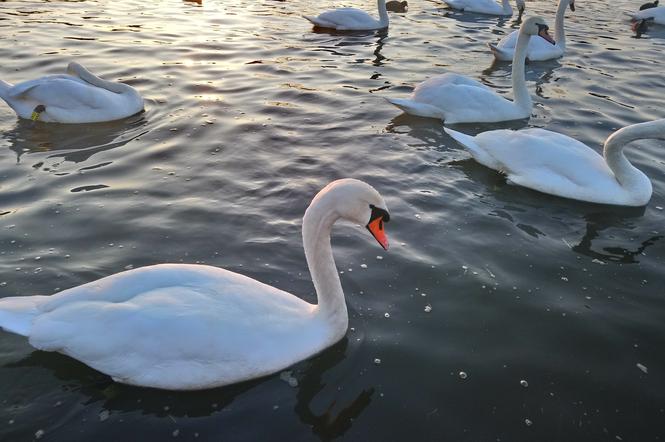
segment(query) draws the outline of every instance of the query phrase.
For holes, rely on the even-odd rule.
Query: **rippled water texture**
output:
[[[32,350],[25,338],[0,332],[0,440],[167,440],[329,440],[546,441],[662,441],[665,437],[665,226],[665,145],[656,141],[636,142],[627,155],[653,180],[654,196],[643,210],[578,203],[507,185],[500,175],[475,163],[443,130],[439,121],[403,116],[382,97],[405,97],[423,78],[449,71],[470,75],[510,96],[510,64],[494,65],[486,46],[518,26],[512,20],[452,12],[437,1],[411,0],[408,14],[392,14],[390,31],[351,34],[315,32],[301,16],[335,6],[336,2],[220,0],[185,1],[17,1],[0,2],[0,77],[12,83],[62,71],[75,59],[101,76],[133,85],[146,97],[146,113],[119,122],[72,126],[17,121],[10,108],[0,103],[0,296],[48,294],[129,268],[163,262],[207,263],[243,273],[315,302],[301,246],[300,219],[313,194],[334,178],[355,177],[370,182],[384,195],[391,211],[390,252],[383,252],[365,230],[346,224],[335,229],[333,244],[350,312],[350,328],[344,341],[293,368],[295,389],[277,375],[253,382],[197,393],[173,393],[123,386],[67,357]],[[527,65],[527,79],[536,103],[529,125],[560,131],[598,148],[611,131],[632,123],[665,117],[665,27],[654,26],[640,39],[634,38],[625,13],[642,2],[578,0],[576,13],[567,12],[568,52],[562,60]],[[529,1],[528,14],[541,14],[553,25],[554,1]],[[520,121],[509,125],[463,126],[468,131],[526,125]],[[374,1],[348,0],[344,4],[374,10]]]

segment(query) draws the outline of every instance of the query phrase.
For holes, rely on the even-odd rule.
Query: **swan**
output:
[[[20,118],[37,120],[45,122],[70,123],[90,123],[117,120],[133,115],[143,110],[143,99],[134,88],[126,84],[104,80],[94,75],[79,63],[71,62],[68,66],[66,75],[50,75],[13,85],[0,79],[0,96],[16,113]]]
[[[473,137],[445,127],[446,132],[469,151],[476,161],[487,167],[505,173],[509,182],[549,194],[588,202],[626,206],[645,206],[652,196],[652,186],[648,177],[629,162],[623,154],[624,146],[635,140],[646,139],[665,139],[665,118],[653,121],[627,126],[611,134],[605,142],[602,156],[580,141],[559,133],[537,128],[518,130],[495,130],[483,132]]]
[[[385,0],[377,0],[379,19],[378,21],[364,11],[354,8],[340,8],[327,11],[322,13],[318,17],[302,16],[311,22],[315,27],[328,28],[343,31],[375,30],[387,28],[389,24],[389,19]]]
[[[665,25],[665,6],[658,6],[654,7],[648,8],[632,13],[628,13],[632,18],[637,21],[646,20],[652,21],[656,23],[661,25]]]
[[[446,4],[452,8],[468,12],[474,12],[483,14],[505,16],[510,16],[513,14],[513,10],[508,0],[501,0],[501,4],[496,3],[494,0],[443,0]],[[516,5],[519,12],[520,19],[525,9],[525,4],[524,0],[516,0]]]
[[[510,101],[476,80],[458,74],[448,73],[430,78],[417,86],[414,90],[409,99],[386,99],[391,103],[407,113],[417,116],[439,118],[449,123],[495,122],[529,118],[533,107],[525,79],[525,63],[526,49],[532,34],[550,39],[547,26],[541,17],[530,17],[522,23],[513,59],[512,74],[512,83],[515,100]]]
[[[536,38],[530,40],[527,49],[527,58],[531,61],[541,61],[559,58],[564,55],[566,42],[565,43],[564,20],[565,12],[567,5],[573,13],[576,10],[574,0],[559,0],[555,20],[554,40],[555,44],[545,40]],[[501,39],[498,44],[487,43],[496,59],[502,61],[508,61],[512,60],[518,36],[518,31],[513,31],[508,35]]]
[[[293,295],[240,274],[212,266],[183,264],[161,264],[122,272],[48,296],[8,297],[0,300],[0,328],[29,338],[30,345],[38,349],[66,354],[112,377],[114,381],[126,384],[172,390],[194,390],[221,386],[272,374],[321,351],[341,339],[346,333],[348,317],[344,296],[331,249],[330,234],[334,223],[341,218],[366,226],[384,249],[389,248],[383,225],[390,219],[384,200],[372,186],[354,179],[342,179],[329,184],[316,195],[304,214],[302,230],[305,254],[319,302],[313,305]]]

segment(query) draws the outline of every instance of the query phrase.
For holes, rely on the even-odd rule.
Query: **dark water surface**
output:
[[[470,75],[510,96],[510,64],[494,65],[486,45],[517,27],[513,20],[450,12],[438,1],[411,0],[409,14],[392,16],[390,31],[351,34],[314,32],[302,17],[335,6],[336,2],[223,0],[183,1],[18,1],[0,2],[0,76],[11,83],[63,71],[70,60],[77,60],[102,76],[134,85],[146,98],[146,113],[119,122],[76,126],[37,124],[17,120],[9,107],[0,104],[0,296],[48,294],[130,268],[162,262],[205,263],[237,271],[315,302],[301,246],[301,217],[314,194],[332,179],[355,176],[372,184],[385,196],[393,219],[387,227],[392,249],[384,253],[362,228],[337,226],[332,244],[350,310],[350,329],[344,341],[293,368],[295,389],[277,375],[231,387],[193,393],[174,393],[123,386],[66,356],[33,351],[25,338],[0,332],[0,440],[112,441],[147,440],[312,440],[561,441],[661,441],[665,439],[665,177],[663,141],[640,141],[627,151],[632,161],[652,179],[655,194],[646,208],[627,209],[574,202],[507,185],[498,174],[477,164],[432,120],[404,116],[381,97],[404,97],[423,79],[448,70]],[[598,148],[611,131],[632,123],[665,117],[665,27],[655,26],[641,39],[633,38],[625,13],[642,2],[578,0],[576,13],[567,12],[568,52],[562,60],[527,65],[527,79],[536,104],[529,125],[560,131]],[[554,1],[529,1],[527,13],[543,15],[553,27]],[[526,125],[521,123],[461,127],[469,131]],[[374,1],[348,0],[345,4],[374,10]]]

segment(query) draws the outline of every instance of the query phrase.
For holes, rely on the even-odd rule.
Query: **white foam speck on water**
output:
[[[644,365],[640,363],[637,363],[636,365],[643,373],[648,374],[648,368]]]

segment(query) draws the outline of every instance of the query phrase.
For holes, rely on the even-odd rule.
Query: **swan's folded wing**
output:
[[[512,102],[483,85],[479,87],[474,85],[460,84],[453,84],[434,89],[427,94],[418,95],[418,100],[441,108],[446,116],[446,122],[450,124],[469,122],[493,122],[524,118],[527,116],[521,114],[521,110]]]
[[[39,79],[35,80],[32,80],[20,83],[12,87],[8,90],[7,94],[9,98],[17,99],[29,93],[31,90],[40,85],[40,80]]]

